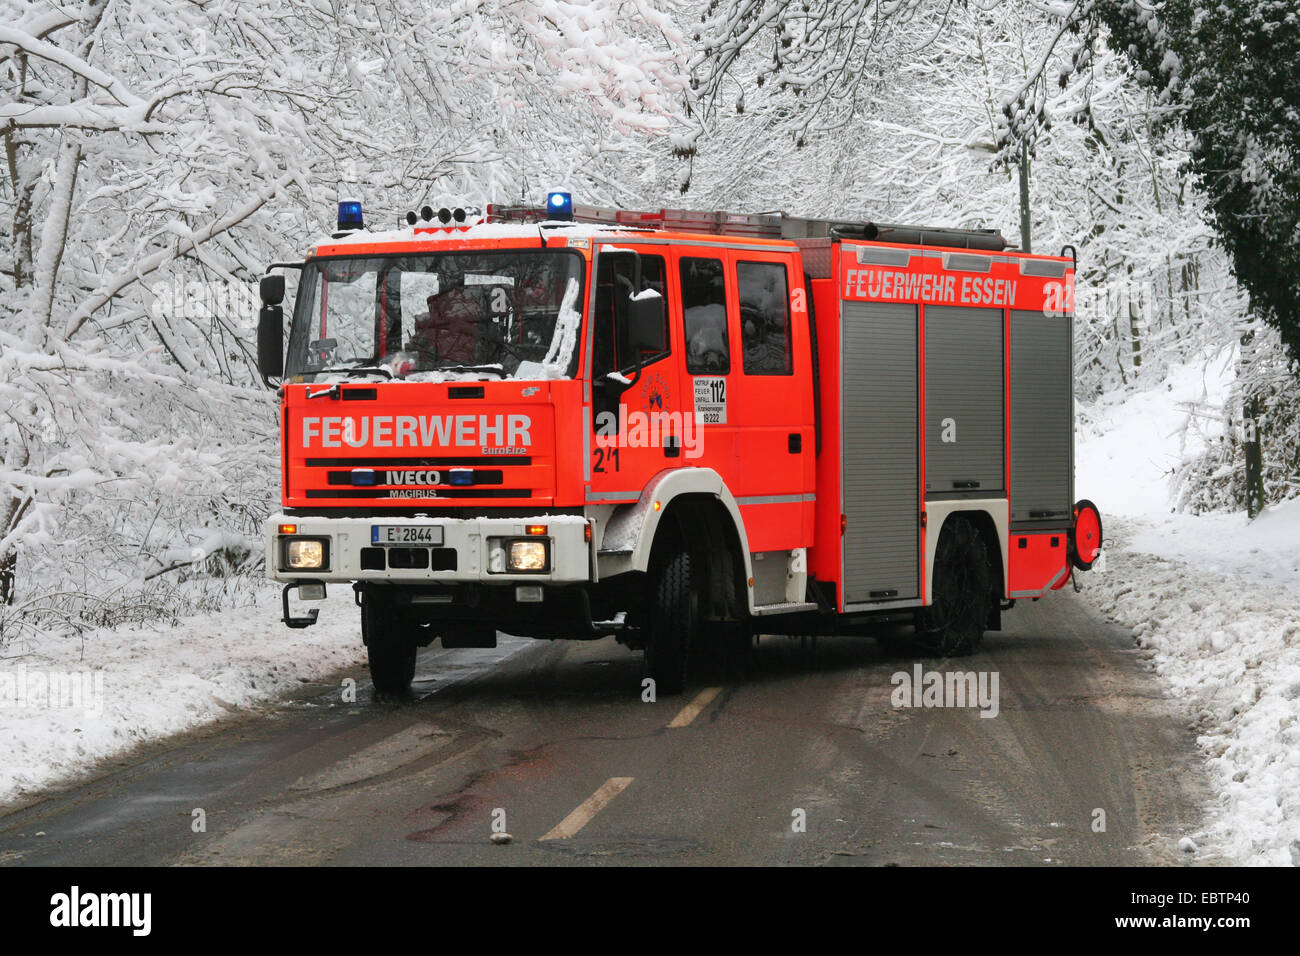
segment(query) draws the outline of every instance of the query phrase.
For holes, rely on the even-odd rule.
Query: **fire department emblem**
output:
[[[669,392],[666,383],[660,374],[656,373],[646,378],[642,385],[641,390],[647,410],[658,411],[664,410],[669,398]]]

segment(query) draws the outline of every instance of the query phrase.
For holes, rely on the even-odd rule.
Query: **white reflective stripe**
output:
[[[799,503],[817,500],[815,494],[790,494],[788,495],[754,496],[735,499],[738,505],[748,505],[778,503]]]
[[[994,257],[989,255],[961,252],[951,252],[943,254],[943,266],[944,270],[984,273],[990,272]]]
[[[592,429],[591,424],[591,410],[589,405],[584,405],[583,410],[584,478],[584,482],[590,482],[591,476],[591,460],[590,441]]]
[[[630,491],[610,492],[587,492],[586,499],[589,502],[634,500],[640,498],[640,492],[635,490]]]
[[[1061,260],[1045,260],[1025,258],[1018,260],[1021,275],[1037,277],[1058,278],[1064,277],[1068,263]]]
[[[892,247],[856,246],[858,264],[881,265],[899,267],[907,267],[914,252],[906,247]]]

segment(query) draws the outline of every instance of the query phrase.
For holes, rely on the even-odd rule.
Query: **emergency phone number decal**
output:
[[[726,393],[727,379],[719,377],[697,377],[693,379],[696,420],[697,424],[726,424],[727,420],[726,410],[727,406]]]

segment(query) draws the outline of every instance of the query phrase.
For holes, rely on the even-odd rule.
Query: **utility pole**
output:
[[[1028,143],[1023,140],[1020,145],[1020,153],[1018,165],[1019,171],[1020,215],[1021,251],[1028,253],[1032,252],[1031,241],[1031,221],[1029,188],[1030,162]]]
[[[1259,398],[1249,387],[1243,398],[1242,444],[1244,461],[1245,501],[1248,518],[1253,519],[1263,511],[1265,504],[1264,470]],[[1240,337],[1241,351],[1243,363],[1255,337],[1253,330],[1247,329]]]

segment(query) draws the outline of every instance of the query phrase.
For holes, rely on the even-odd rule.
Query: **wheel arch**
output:
[[[751,602],[747,582],[752,575],[751,559],[743,519],[733,495],[715,470],[704,468],[682,468],[662,471],[649,482],[637,502],[619,507],[608,520],[597,553],[601,580],[628,572],[647,572],[668,534],[681,539],[701,561],[701,567],[711,571],[731,563],[730,573],[708,575],[714,613],[732,598],[747,611]],[[732,593],[729,599],[721,588],[725,586]]]
[[[972,523],[984,542],[989,554],[989,561],[996,597],[1006,598],[1006,583],[1008,579],[1009,504],[1005,499],[969,500],[932,501],[926,502],[927,527],[924,570],[925,602],[928,606],[932,601],[934,565],[939,539],[951,518],[961,517]]]

